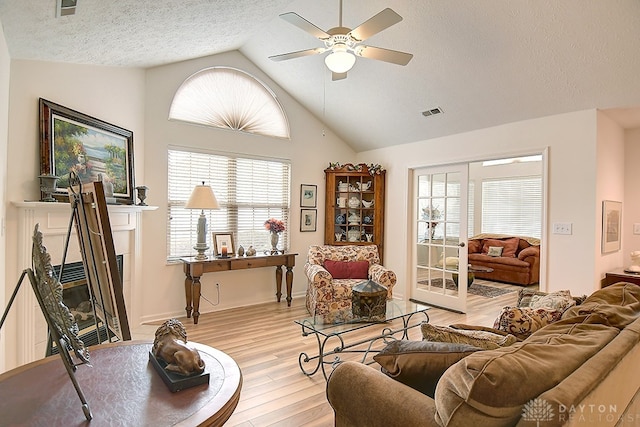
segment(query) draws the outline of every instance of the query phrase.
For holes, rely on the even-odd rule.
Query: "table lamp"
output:
[[[215,209],[219,208],[218,202],[210,186],[206,185],[203,180],[202,185],[198,185],[194,188],[190,197],[185,205],[185,208],[190,209],[200,209],[201,213],[198,220],[197,231],[197,243],[194,247],[197,251],[196,260],[204,260],[208,258],[204,251],[210,249],[206,242],[207,232],[206,218],[204,212],[205,209]]]

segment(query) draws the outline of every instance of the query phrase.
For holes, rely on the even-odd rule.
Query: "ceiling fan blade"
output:
[[[338,73],[332,72],[332,81],[343,80],[341,79],[346,79],[347,75],[347,73],[346,72],[342,73]]]
[[[390,8],[386,8],[363,23],[351,31],[350,35],[358,41],[362,41],[401,21],[404,19]]]
[[[360,45],[356,48],[355,53],[358,55],[366,58],[379,60],[400,65],[407,65],[410,60],[412,59],[413,55],[408,53],[376,47]]]
[[[332,37],[327,33],[299,15],[293,12],[289,12],[279,15],[282,19],[296,26],[317,38],[323,40]]]
[[[282,54],[271,56],[268,58],[274,61],[280,61],[292,59],[307,56],[323,53],[328,49],[325,48],[315,48]]]

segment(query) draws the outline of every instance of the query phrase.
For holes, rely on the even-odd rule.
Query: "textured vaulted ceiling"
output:
[[[339,0],[170,0],[145,0],[131,1],[80,0],[74,16],[55,18],[55,0],[0,0],[0,17],[11,58],[135,67],[154,66],[234,50],[239,50],[358,151],[437,137],[531,118],[593,108],[603,109],[626,128],[640,127],[640,35],[640,0],[344,0],[343,26],[353,28],[388,6],[401,15],[404,20],[367,40],[367,44],[414,53],[414,59],[405,67],[359,57],[347,80],[332,82],[323,62],[324,54],[275,63],[267,56],[321,46],[317,39],[277,17],[281,13],[294,11],[324,30],[338,26]],[[440,106],[445,114],[424,118],[421,111]]]

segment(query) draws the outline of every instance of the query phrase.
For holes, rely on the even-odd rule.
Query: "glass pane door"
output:
[[[414,202],[413,216],[414,260],[414,275],[412,282],[411,299],[461,312],[466,312],[467,278],[467,203],[468,171],[467,164],[418,169],[414,170],[413,190]]]

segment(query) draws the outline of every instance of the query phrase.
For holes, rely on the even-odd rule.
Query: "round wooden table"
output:
[[[91,365],[78,365],[75,374],[93,415],[91,422],[87,421],[82,410],[82,404],[59,355],[55,355],[17,368],[0,375],[0,424],[12,426],[92,426],[221,426],[231,416],[239,400],[242,381],[242,375],[236,362],[227,354],[205,345],[189,342],[190,346],[197,349],[206,364],[205,372],[210,373],[209,384],[204,384],[171,393],[148,359],[152,343],[135,340],[89,347]]]

